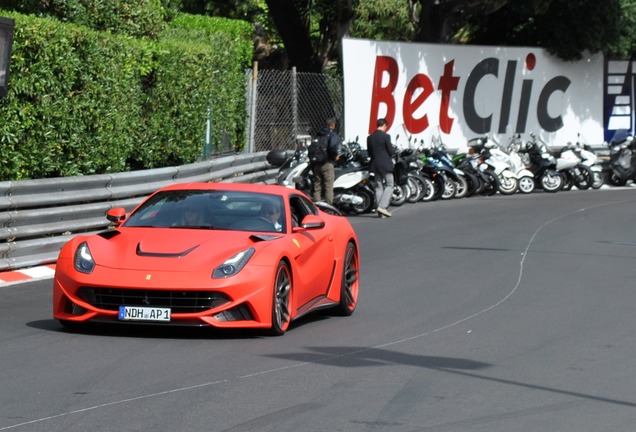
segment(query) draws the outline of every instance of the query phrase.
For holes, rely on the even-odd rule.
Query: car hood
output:
[[[178,229],[136,228],[129,228],[111,231],[94,236],[89,243],[91,253],[97,265],[117,269],[169,270],[174,271],[191,271],[204,268],[208,269],[223,262],[236,253],[247,248],[258,244],[257,249],[263,248],[263,240],[270,240],[281,236],[254,236],[247,232]]]

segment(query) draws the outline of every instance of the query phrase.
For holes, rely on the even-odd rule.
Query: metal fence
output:
[[[275,149],[294,149],[298,139],[305,139],[314,134],[325,125],[326,118],[335,117],[341,123],[344,110],[342,79],[325,74],[307,73],[299,73],[294,69],[290,71],[264,70],[260,71],[255,67],[247,76],[248,109],[248,127],[246,151],[251,152],[269,151]]]

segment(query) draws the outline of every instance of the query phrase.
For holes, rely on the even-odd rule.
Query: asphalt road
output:
[[[362,284],[358,311],[349,318],[315,315],[296,323],[284,337],[270,338],[246,332],[158,329],[100,329],[92,333],[69,333],[51,318],[51,280],[0,287],[0,431],[224,431],[306,431],[595,432],[632,432],[636,424],[636,307],[636,192],[632,189],[486,197],[406,205],[394,210],[393,218],[351,217],[361,240]]]

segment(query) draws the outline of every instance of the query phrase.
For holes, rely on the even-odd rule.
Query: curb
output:
[[[50,265],[35,267],[13,271],[0,272],[0,287],[34,280],[52,278],[55,272],[55,263]]]

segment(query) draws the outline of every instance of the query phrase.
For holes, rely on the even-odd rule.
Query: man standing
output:
[[[340,144],[340,139],[335,131],[336,123],[336,118],[328,118],[325,126],[317,133],[317,137],[326,136],[327,145],[327,160],[321,163],[315,162],[313,166],[313,181],[314,185],[313,196],[314,201],[318,201],[322,200],[324,194],[324,199],[328,204],[333,205],[334,195],[334,189],[335,171],[334,167],[335,163],[339,158]]]
[[[386,133],[387,127],[387,121],[383,118],[377,119],[377,128],[372,134],[367,137],[367,150],[370,157],[370,170],[375,174],[376,184],[375,190],[376,200],[378,206],[376,210],[379,217],[390,217],[391,213],[387,209],[389,205],[394,186],[393,163],[394,150],[390,136]]]

